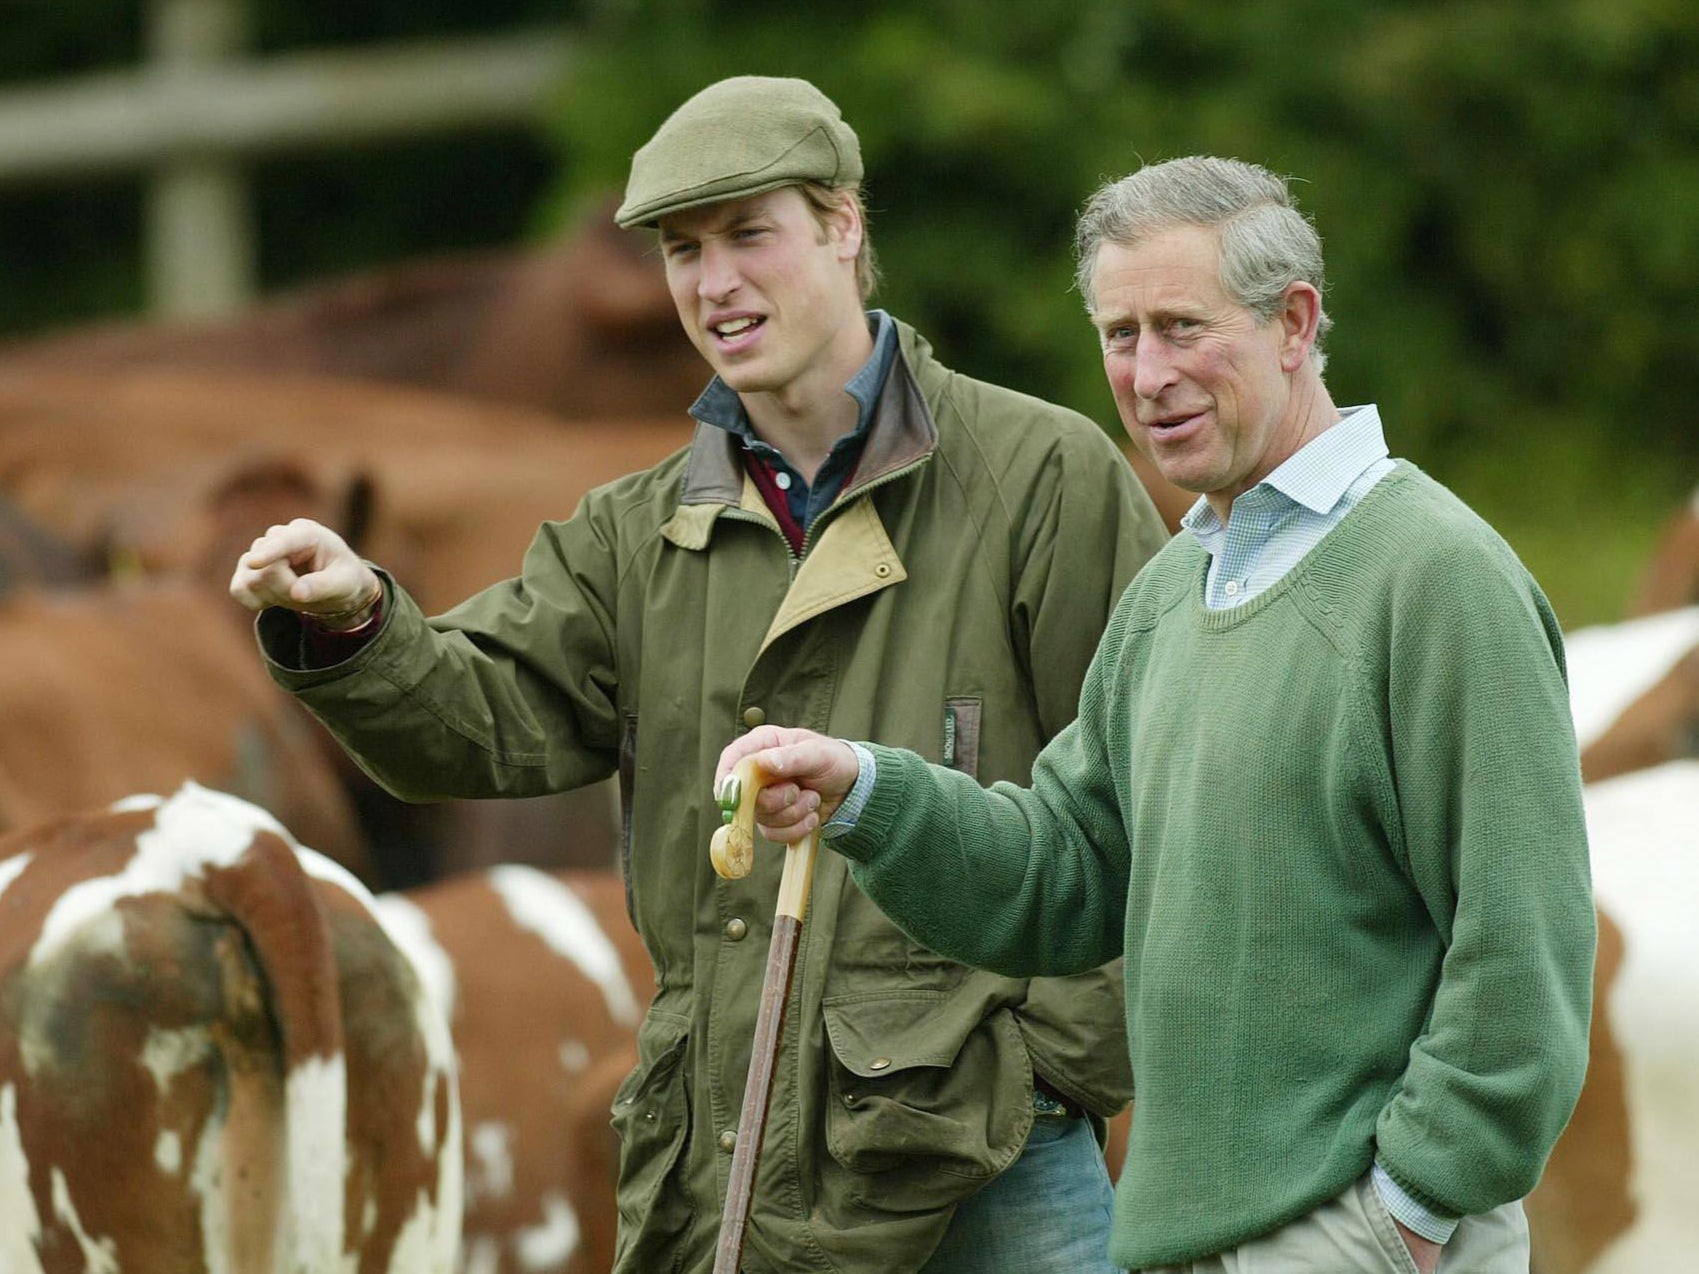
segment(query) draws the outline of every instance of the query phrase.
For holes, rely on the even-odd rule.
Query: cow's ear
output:
[[[338,532],[355,552],[364,556],[376,514],[376,484],[371,473],[361,468],[349,476],[340,501]]]

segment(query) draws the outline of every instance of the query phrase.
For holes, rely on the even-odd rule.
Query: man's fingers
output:
[[[818,814],[811,814],[795,823],[781,826],[758,822],[757,827],[761,835],[771,841],[782,844],[793,844],[801,840],[821,824]]]
[[[776,727],[762,726],[732,740],[722,751],[715,773],[714,786],[717,791],[721,781],[744,757],[772,746],[776,741]]]
[[[304,519],[285,525],[273,525],[262,535],[254,540],[248,551],[242,555],[239,564],[254,570],[263,570],[277,563],[315,552],[321,547],[324,528]]]

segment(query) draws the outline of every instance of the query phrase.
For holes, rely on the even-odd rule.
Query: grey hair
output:
[[[1128,247],[1151,235],[1182,225],[1213,227],[1219,231],[1221,284],[1229,297],[1266,321],[1280,310],[1287,286],[1299,280],[1324,291],[1324,270],[1320,237],[1312,223],[1296,208],[1285,179],[1260,166],[1236,160],[1195,155],[1146,166],[1124,178],[1104,184],[1091,196],[1077,222],[1075,241],[1077,266],[1076,283],[1089,313],[1096,308],[1092,278],[1099,250],[1105,241]],[[1319,371],[1326,364],[1321,341],[1333,322],[1322,310],[1311,357]]]

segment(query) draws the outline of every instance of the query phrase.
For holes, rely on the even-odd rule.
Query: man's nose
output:
[[[1177,379],[1172,359],[1161,341],[1141,341],[1137,351],[1132,385],[1135,395],[1141,399],[1152,400],[1160,396]]]
[[[731,254],[714,245],[705,245],[701,254],[698,294],[704,299],[715,301],[723,300],[736,290],[741,281]]]

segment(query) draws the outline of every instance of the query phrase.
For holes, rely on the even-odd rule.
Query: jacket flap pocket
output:
[[[828,1038],[841,1066],[860,1077],[877,1078],[918,1066],[947,1067],[954,1063],[965,1040],[984,1019],[986,1006],[978,997],[943,991],[913,990],[872,992],[828,998],[822,1005]]]

